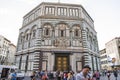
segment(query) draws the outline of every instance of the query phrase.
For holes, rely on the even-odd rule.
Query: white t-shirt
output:
[[[88,80],[89,76],[87,74],[85,79],[85,76],[84,78],[83,72],[81,72],[76,75],[76,80]]]

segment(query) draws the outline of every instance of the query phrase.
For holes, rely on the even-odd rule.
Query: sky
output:
[[[19,30],[22,26],[23,16],[26,14],[42,2],[55,2],[66,3],[79,4],[83,6],[94,21],[95,31],[96,29],[97,35],[99,48],[100,50],[105,48],[105,43],[109,42],[111,40],[116,37],[120,37],[120,29],[119,31],[120,23],[120,0],[0,0],[0,35],[4,36],[5,37],[11,41],[14,45],[17,45],[18,36],[19,34]]]

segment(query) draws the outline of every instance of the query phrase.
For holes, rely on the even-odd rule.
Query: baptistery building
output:
[[[55,70],[67,71],[72,70],[76,72],[80,70],[81,70],[84,65],[90,65],[92,71],[99,70],[100,68],[99,60],[100,58],[98,51],[99,52],[97,37],[97,33],[95,30],[94,26],[94,22],[93,20],[87,12],[81,5],[77,4],[56,3],[43,2],[37,6],[23,17],[23,22],[22,26],[19,30],[19,34],[17,46],[16,57],[16,66],[18,66],[20,70],[24,71],[24,72],[28,73],[34,70],[38,70],[57,71]]]

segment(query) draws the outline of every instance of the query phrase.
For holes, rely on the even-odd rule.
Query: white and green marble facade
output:
[[[42,67],[42,69],[50,70],[54,70],[55,60],[55,54],[56,52],[63,53],[69,53],[69,60],[71,67],[72,70],[76,72],[78,67],[77,62],[80,62],[78,65],[82,64],[79,67],[79,69],[82,69],[82,66],[87,65],[87,64],[91,66],[92,70],[98,70],[100,69],[99,60],[99,52],[98,54],[99,49],[98,48],[97,33],[94,28],[94,23],[92,19],[86,11],[81,5],[70,4],[54,3],[49,3],[43,2],[23,17],[23,24],[19,31],[19,35],[17,47],[16,60],[16,65],[19,66],[20,69],[26,72],[29,72],[33,70],[39,70],[40,66],[41,65]],[[42,65],[40,63],[41,59],[42,61]],[[42,60],[41,58],[42,56]],[[84,56],[84,60],[83,58]]]

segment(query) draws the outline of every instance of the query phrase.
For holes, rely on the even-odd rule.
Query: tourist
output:
[[[89,75],[88,74],[91,69],[88,64],[87,66],[86,64],[86,66],[84,66],[81,72],[76,75],[76,80],[88,80],[89,79]]]

